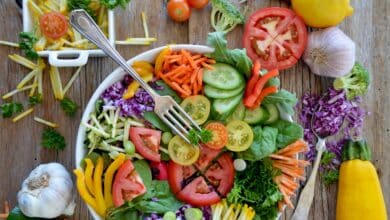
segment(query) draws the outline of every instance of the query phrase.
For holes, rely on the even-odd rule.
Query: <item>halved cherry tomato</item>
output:
[[[194,96],[190,96],[184,99],[180,105],[194,120],[198,125],[202,124],[206,122],[209,116],[210,112],[210,107],[211,103],[210,102],[205,96],[201,95],[196,95]]]
[[[187,180],[190,180],[190,176],[191,177],[198,171],[192,166],[182,166],[173,162],[174,161],[170,161],[167,166],[168,170],[168,182],[170,186],[172,192],[175,194],[182,190],[182,188],[187,184],[185,184]]]
[[[56,12],[50,12],[41,16],[39,22],[42,33],[47,37],[54,39],[58,39],[65,35],[67,33],[68,29],[68,22],[65,16],[60,13]]]
[[[212,122],[208,124],[207,124],[205,128],[206,129],[211,131],[212,133],[212,140],[204,144],[208,147],[214,149],[220,149],[224,147],[227,143],[228,139],[228,133],[226,128],[222,123],[216,122]]]
[[[205,176],[207,179],[213,186],[218,192],[221,196],[226,196],[230,191],[233,186],[234,181],[235,171],[233,163],[233,159],[231,157],[228,153],[224,153],[223,155],[219,157],[217,161],[211,165],[209,169],[206,171]]]
[[[198,159],[194,165],[199,171],[203,172],[211,163],[214,158],[216,158],[221,151],[221,150],[212,149],[207,147],[203,145],[201,145],[200,148],[200,155]]]
[[[169,142],[168,147],[168,152],[171,159],[172,160],[176,163],[180,164],[181,165],[190,165],[196,162],[199,157],[200,152],[199,147],[188,143],[179,136],[177,134],[176,136],[172,138]]]
[[[246,150],[251,146],[253,142],[254,136],[252,129],[246,122],[239,120],[235,120],[228,123],[227,126],[229,136],[228,139],[228,144],[227,142],[226,148],[232,151],[237,152],[245,151]]]
[[[215,190],[211,187],[210,187],[202,176],[198,176],[200,177],[197,177],[191,182],[186,186],[185,185],[184,189],[177,194],[176,195],[178,199],[186,203],[188,203],[194,206],[202,206],[211,205],[216,203],[220,201],[221,199]]]
[[[186,0],[170,0],[167,5],[168,14],[174,21],[181,22],[188,20],[191,14],[191,10]]]
[[[262,67],[269,70],[272,69],[286,69],[294,65],[301,56],[307,44],[307,30],[303,20],[290,9],[277,7],[271,7],[269,8],[264,8],[257,11],[249,17],[248,21],[246,24],[243,39],[243,47],[246,48],[248,56],[254,61],[259,58]]]
[[[161,131],[151,129],[147,128],[137,127],[131,127],[130,130],[130,138],[131,140],[134,144],[137,151],[138,152],[145,158],[152,161],[159,162],[160,162],[160,157],[159,150],[161,138]]]
[[[151,162],[150,164],[153,178],[159,180],[167,180],[168,178],[167,170],[167,166],[165,162],[161,161],[162,162]]]
[[[116,173],[112,188],[113,202],[116,208],[123,205],[125,201],[130,201],[135,198],[145,193],[146,192],[146,188],[144,185],[142,180],[130,160],[126,160],[120,167],[117,173]]]
[[[188,0],[188,4],[191,5],[189,6],[197,9],[201,9],[205,7],[209,2],[209,0]]]

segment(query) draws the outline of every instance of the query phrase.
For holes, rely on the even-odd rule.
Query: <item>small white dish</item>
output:
[[[99,49],[95,49],[91,50],[49,50],[39,51],[38,55],[42,57],[48,57],[49,64],[53,66],[62,67],[82,66],[86,64],[89,57],[94,57],[105,56],[104,52]],[[33,30],[34,26],[32,22],[28,5],[28,0],[23,0],[23,32],[29,32]],[[108,38],[111,44],[111,45],[115,46],[115,30],[114,13],[111,9],[108,12]]]

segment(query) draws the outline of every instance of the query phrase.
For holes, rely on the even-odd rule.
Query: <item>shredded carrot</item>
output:
[[[296,141],[282,149],[277,152],[276,154],[280,154],[283,155],[284,153],[292,151],[292,152],[297,153],[305,151],[307,144],[302,140],[300,139]]]
[[[184,98],[192,95],[196,95],[201,93],[203,88],[203,68],[208,68],[212,70],[213,66],[209,64],[215,64],[215,60],[211,59],[199,54],[192,54],[188,51],[184,50],[175,51],[163,57],[163,61],[161,71],[157,72],[156,75],[157,79],[161,79],[165,81],[172,89],[179,93],[180,96]]]

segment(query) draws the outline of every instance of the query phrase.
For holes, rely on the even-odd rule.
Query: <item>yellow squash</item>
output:
[[[335,26],[341,22],[344,18],[353,14],[354,9],[350,5],[348,0],[292,0],[292,6],[294,11],[303,18],[304,21],[308,26],[320,28]]]
[[[370,162],[371,156],[370,149],[365,141],[349,141],[343,151],[343,161],[340,168],[336,214],[336,220],[387,220],[386,208],[379,180],[374,165]]]

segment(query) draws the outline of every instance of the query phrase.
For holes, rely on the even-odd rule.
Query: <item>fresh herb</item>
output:
[[[34,106],[38,104],[42,103],[42,96],[41,94],[37,94],[33,96],[30,96],[28,99],[28,103],[30,106]]]
[[[226,32],[226,33],[232,30],[235,26],[239,24],[243,24],[245,21],[244,15],[231,3],[227,0],[212,0],[211,23],[212,27],[217,31]]]
[[[327,165],[331,163],[333,159],[337,158],[336,157],[335,153],[329,151],[325,151],[322,156],[320,163],[322,165]]]
[[[19,35],[19,46],[21,50],[23,50],[27,58],[31,59],[32,60],[36,60],[38,57],[38,53],[35,51],[34,46],[34,45],[37,41],[37,39],[33,32],[20,32]]]
[[[227,48],[227,41],[225,37],[226,33],[222,32],[212,32],[214,33],[209,33],[207,41],[210,46],[214,47],[214,52],[207,55],[214,59],[218,62],[225,63],[230,65],[234,67],[240,72],[249,78],[251,74],[252,62],[246,54],[246,49],[235,49],[231,50]]]
[[[279,149],[283,148],[288,145],[299,139],[303,138],[303,128],[298,124],[294,122],[290,122],[282,120],[279,120],[270,125],[270,126],[277,129],[278,133],[276,141],[276,148]]]
[[[160,118],[157,114],[151,111],[147,111],[146,113],[145,111],[143,116],[145,120],[149,122],[156,128],[162,131],[167,132],[171,131],[171,130]]]
[[[13,102],[9,103],[5,103],[1,105],[0,104],[0,109],[3,118],[8,118],[12,116],[14,114],[19,113],[23,111],[23,105],[20,103],[16,103]]]
[[[38,220],[41,218],[33,218],[25,216],[22,212],[19,207],[16,206],[16,207],[12,209],[12,210],[9,214],[7,218],[7,220]]]
[[[96,15],[96,12],[92,9],[89,6],[91,2],[91,0],[68,0],[67,2],[68,10],[71,11],[77,9],[82,9],[86,11],[95,21],[97,17]]]
[[[198,142],[206,143],[210,141],[211,141],[213,136],[211,131],[206,129],[202,129],[201,131],[197,131],[196,129],[192,128],[189,132],[187,136],[187,137],[193,145],[197,145],[200,143]]]
[[[120,7],[125,8],[127,5],[131,0],[100,0],[100,3],[106,7],[111,10],[119,6],[122,6]]]
[[[267,126],[263,128],[260,126],[255,126],[257,127],[253,127],[254,139],[252,144],[249,149],[243,152],[238,153],[239,157],[245,160],[254,161],[260,160],[268,156],[273,153],[276,149],[276,141],[278,133],[278,129],[270,127]]]
[[[334,88],[338,90],[343,89],[346,91],[346,95],[348,100],[352,100],[358,96],[362,96],[363,95],[367,92],[371,79],[371,77],[369,73],[361,64],[357,63],[355,63],[355,64],[351,71],[346,75],[336,79],[333,84]]]
[[[295,111],[294,109],[298,101],[298,100],[295,94],[293,94],[286,90],[282,89],[275,94],[271,94],[265,97],[262,103],[265,104],[274,104],[278,106],[278,110],[283,112],[290,116],[294,115]],[[276,83],[278,82],[274,82],[272,83]]]
[[[330,170],[326,171],[321,174],[322,178],[322,179],[326,185],[329,185],[334,183],[338,181],[339,175],[339,171],[337,170]]]
[[[254,208],[257,217],[254,219],[275,219],[277,215],[278,211],[277,204],[282,199],[282,195],[279,190],[277,184],[273,181],[274,173],[273,168],[271,162],[267,160],[263,160],[259,161],[253,162],[248,162],[245,172],[237,172],[235,178],[234,185],[227,197],[228,202],[236,204],[241,203],[245,203]]]
[[[65,98],[61,100],[60,105],[62,109],[68,116],[73,117],[74,117],[76,112],[79,107],[78,105],[69,98],[65,97]]]
[[[62,150],[66,147],[65,138],[53,128],[45,128],[42,134],[42,138],[41,142],[42,146],[49,149]]]

